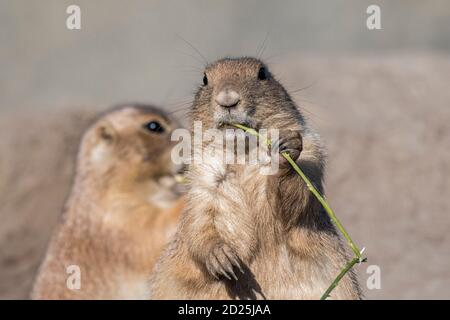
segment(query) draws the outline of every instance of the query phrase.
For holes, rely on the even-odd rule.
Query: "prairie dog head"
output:
[[[203,78],[203,85],[199,88],[195,97],[191,114],[193,121],[202,121],[203,127],[207,129],[216,129],[235,128],[230,125],[236,123],[255,129],[299,129],[297,124],[303,122],[302,116],[286,91],[270,72],[267,66],[259,59],[245,57],[243,58],[225,58],[208,65],[205,70]]]
[[[100,179],[106,183],[110,182],[131,183],[145,181],[149,179],[157,179],[164,176],[173,174],[175,170],[170,157],[172,143],[170,139],[171,132],[178,127],[178,123],[162,111],[154,107],[145,105],[125,105],[107,113],[98,119],[87,131],[82,140],[78,160],[78,171],[82,176],[92,179]]]

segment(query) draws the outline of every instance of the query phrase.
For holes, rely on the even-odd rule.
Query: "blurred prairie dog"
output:
[[[280,169],[276,175],[260,175],[260,165],[225,165],[222,160],[212,157],[204,157],[202,163],[192,164],[189,170],[191,185],[186,197],[186,206],[177,233],[157,263],[150,282],[150,299],[319,299],[349,259],[336,230],[326,213],[302,180],[284,159],[280,156]],[[279,150],[289,152],[319,190],[323,190],[322,182],[325,163],[325,155],[319,137],[307,124],[299,109],[281,84],[277,81],[262,62],[253,58],[226,58],[206,66],[202,87],[196,93],[191,112],[192,121],[201,121],[204,129],[224,129],[232,127],[232,123],[239,123],[254,129],[280,129]],[[331,299],[358,299],[362,296],[355,275],[352,270],[342,280],[331,295]],[[204,143],[200,147],[203,151],[208,144]]]
[[[35,299],[139,299],[146,295],[148,274],[171,235],[175,232],[178,218],[184,204],[176,192],[173,176],[175,170],[170,159],[171,146],[170,135],[172,130],[178,127],[177,123],[157,108],[144,105],[125,105],[107,113],[96,121],[85,133],[79,149],[74,183],[60,222],[51,240],[44,260],[38,273],[31,296]],[[73,273],[73,266],[79,270],[79,275]],[[79,276],[79,290],[75,277]]]

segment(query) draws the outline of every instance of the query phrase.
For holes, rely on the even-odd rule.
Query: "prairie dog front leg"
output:
[[[222,239],[218,231],[214,222],[214,217],[220,213],[211,207],[201,211],[194,211],[197,213],[187,217],[189,221],[186,225],[190,227],[186,231],[190,236],[188,239],[188,244],[189,251],[195,261],[201,264],[210,275],[216,279],[224,277],[230,280],[233,279],[237,280],[236,269],[242,271],[240,259],[234,249]]]

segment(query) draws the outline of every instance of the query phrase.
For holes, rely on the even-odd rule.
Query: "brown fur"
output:
[[[146,293],[146,283],[148,275],[170,235],[175,232],[183,201],[178,199],[171,176],[175,168],[171,167],[170,156],[171,145],[170,132],[178,126],[174,121],[157,109],[149,106],[130,105],[122,107],[108,113],[95,122],[83,137],[80,147],[74,184],[60,223],[51,241],[46,255],[35,282],[32,294],[33,299],[125,299],[142,298]],[[81,271],[81,288],[77,290],[69,289],[66,284],[69,275],[66,268],[71,265],[78,265]],[[150,132],[143,126],[150,121],[158,121],[166,130],[161,133]]]
[[[260,174],[257,165],[225,165],[217,159],[207,158],[200,164],[193,164],[189,170],[191,185],[187,197],[187,204],[177,234],[157,264],[150,285],[151,299],[319,299],[349,258],[344,249],[339,235],[325,212],[298,175],[284,161],[278,175],[266,176]],[[231,123],[237,122],[256,129],[281,129],[280,139],[288,148],[293,157],[319,190],[323,191],[322,183],[325,160],[325,155],[318,136],[306,123],[301,113],[286,91],[267,70],[267,80],[260,80],[257,76],[261,67],[268,68],[258,60],[251,58],[222,59],[207,67],[205,72],[209,83],[198,90],[192,109],[192,121],[202,121],[204,129],[225,127]],[[358,299],[361,295],[354,273],[350,271],[331,295],[335,299]],[[225,87],[238,91],[242,100],[232,108],[225,109],[214,102],[214,97]],[[228,279],[235,274],[239,280]]]

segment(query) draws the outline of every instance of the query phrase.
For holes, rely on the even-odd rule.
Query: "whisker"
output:
[[[190,109],[192,104],[194,100],[192,99],[188,99],[190,100],[185,100],[177,102],[166,104],[167,107],[174,110],[169,111],[169,114],[171,114],[183,111]]]
[[[199,63],[203,66],[204,61],[201,60],[203,59],[199,59],[199,57],[189,53],[179,50],[177,50],[175,49],[174,51],[180,54],[190,57]]]
[[[178,34],[175,35],[180,38],[183,41],[190,47],[202,58],[205,63],[205,66],[209,64],[208,60],[205,57],[195,46]]]
[[[317,119],[321,121],[324,121],[324,119],[315,113],[311,111],[307,108],[306,108],[304,104],[300,105],[299,104],[299,109],[300,107],[301,111],[304,111],[309,114],[309,115],[314,117],[315,119],[310,118],[312,117],[308,117],[312,122],[316,122],[313,120]],[[319,107],[324,108],[319,105],[313,102],[313,101],[298,99],[297,100],[301,102],[306,102]]]
[[[177,112],[187,111],[191,109],[191,106],[189,105],[183,108],[176,109],[169,112],[167,113],[171,115],[172,114],[179,113]]]
[[[264,39],[262,43],[258,48],[257,53],[257,55],[256,55],[258,59],[260,59],[265,49],[267,40],[269,36],[270,32],[271,31],[267,31]]]
[[[274,54],[264,59],[264,61],[268,63],[271,62],[272,62],[273,59],[277,59],[286,55],[286,53],[277,53],[279,54]]]
[[[166,106],[171,107],[177,107],[189,104],[192,104],[193,102],[193,100],[185,100],[187,101],[182,101],[166,104]]]
[[[298,93],[298,92],[306,90],[312,87],[317,84],[317,82],[319,81],[315,80],[313,82],[305,86],[298,89],[293,90],[289,90],[290,93]]]

